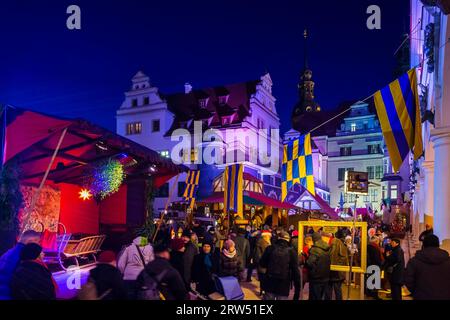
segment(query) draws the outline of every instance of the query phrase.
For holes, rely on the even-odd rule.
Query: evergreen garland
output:
[[[0,175],[0,230],[7,231],[14,231],[18,232],[19,226],[19,217],[18,217],[20,209],[24,206],[23,196],[20,189],[20,171],[17,162],[9,162],[3,166]]]

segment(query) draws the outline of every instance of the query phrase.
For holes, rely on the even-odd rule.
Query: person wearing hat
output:
[[[284,231],[279,231],[276,242],[268,247],[264,252],[259,263],[261,267],[266,268],[264,283],[265,290],[264,299],[267,300],[287,300],[290,292],[291,283],[293,282],[299,288],[300,277],[298,265],[298,255],[290,245],[290,237],[288,233]]]
[[[154,246],[155,259],[149,263],[138,277],[137,282],[139,288],[145,288],[145,279],[144,272],[152,279],[156,279],[158,289],[166,301],[167,300],[178,300],[176,301],[188,300],[188,291],[185,286],[181,275],[170,263],[170,249],[166,244],[162,243]]]
[[[216,291],[214,282],[213,278],[213,274],[217,274],[219,269],[220,259],[219,255],[219,251],[214,250],[214,244],[210,241],[203,241],[201,250],[200,254],[196,255],[194,259],[192,274],[192,278],[196,285],[196,290],[203,295],[207,296],[212,293]]]
[[[179,275],[184,275],[184,262],[185,244],[184,240],[180,238],[175,238],[170,241],[170,250],[171,248],[170,261],[171,265],[181,274]]]
[[[335,235],[331,235],[330,240],[330,253],[331,265],[349,266],[349,261],[348,250],[346,246],[343,241],[344,236],[342,231],[338,230]],[[328,286],[325,295],[325,300],[332,300],[333,291],[336,299],[334,300],[342,300],[342,285],[345,279],[345,273],[337,271],[330,271],[330,276]]]
[[[20,256],[21,262],[13,274],[11,282],[11,296],[13,300],[56,300],[56,284],[50,271],[42,260],[43,255],[41,246],[35,243],[29,243],[23,247]]]
[[[233,240],[235,243],[236,248],[237,252],[237,256],[240,263],[240,279],[243,279],[244,276],[243,271],[249,266],[250,260],[250,244],[249,240],[245,237],[246,231],[246,230],[242,228],[238,228],[237,232],[237,236]]]
[[[191,281],[192,275],[192,268],[194,259],[197,254],[199,254],[199,249],[197,245],[193,241],[196,237],[195,233],[191,232],[189,229],[185,229],[182,234],[182,238],[185,244],[185,250],[183,256],[183,272],[182,276],[185,283],[186,290],[190,290]]]
[[[266,271],[267,271],[266,268],[261,267],[259,263],[267,247],[271,246],[271,242],[272,234],[270,230],[262,230],[260,238],[257,240],[256,245],[254,257],[254,263],[257,267],[258,277],[258,279],[260,283],[260,295],[262,296],[265,290],[265,284],[264,279]]]
[[[137,236],[130,245],[126,246],[119,255],[117,266],[122,274],[125,285],[129,294],[129,300],[135,300],[136,284],[136,280],[138,276],[144,269],[146,265],[154,259],[154,254],[152,245],[148,242],[148,238],[144,236]]]
[[[220,257],[219,276],[222,277],[231,276],[235,277],[239,279],[240,261],[237,256],[237,252],[234,241],[229,239],[224,242],[222,251]]]
[[[330,250],[329,246],[322,238],[321,234],[315,231],[312,235],[313,245],[309,251],[309,255],[306,261],[306,267],[308,268],[309,288],[309,300],[324,300],[329,280],[331,263]]]

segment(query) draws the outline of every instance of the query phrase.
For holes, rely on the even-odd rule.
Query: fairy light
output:
[[[79,192],[79,198],[85,201],[88,200],[90,200],[92,197],[92,193],[89,191],[91,190],[83,189]]]

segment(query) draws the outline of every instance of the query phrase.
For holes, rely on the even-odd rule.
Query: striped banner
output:
[[[193,209],[195,204],[197,189],[198,189],[200,172],[199,170],[194,170],[196,171],[189,171],[186,178],[186,188],[184,192],[183,197],[188,203],[190,208]]]
[[[223,175],[224,197],[224,208],[225,212],[233,211],[237,213],[242,216],[243,214],[243,187],[244,189],[243,172],[244,168],[243,164],[235,164],[226,167]]]

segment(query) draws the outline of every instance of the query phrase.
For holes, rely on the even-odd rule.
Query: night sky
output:
[[[123,92],[129,89],[131,78],[140,68],[149,75],[153,84],[166,93],[183,91],[185,81],[197,88],[257,79],[267,70],[271,74],[283,131],[290,129],[290,115],[297,98],[297,85],[304,61],[303,32],[306,26],[309,30],[309,60],[316,86],[316,98],[324,110],[331,110],[344,100],[363,99],[393,80],[393,72],[396,61],[393,55],[409,29],[409,0],[347,0],[343,1],[327,0],[270,0],[158,0],[70,1],[6,0],[0,2],[0,102],[66,117],[82,117],[115,131],[115,112],[124,99]],[[71,31],[66,28],[66,8],[72,4],[80,5],[82,13],[82,31]],[[381,30],[368,30],[366,8],[374,3],[381,7]]]

